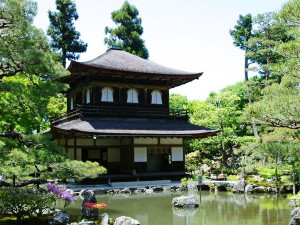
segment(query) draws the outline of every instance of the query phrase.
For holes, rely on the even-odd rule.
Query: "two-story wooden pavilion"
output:
[[[200,77],[203,73],[190,73],[168,68],[133,55],[117,48],[110,48],[106,53],[90,61],[84,62],[78,62],[72,61],[68,69],[72,75],[61,78],[61,81],[69,84],[70,88],[68,95],[68,116],[52,121],[51,131],[59,145],[63,146],[71,159],[96,161],[107,168],[108,174],[151,177],[156,178],[160,175],[166,177],[184,174],[184,141],[188,139],[199,138],[215,135],[218,131],[190,124],[188,120],[187,111],[169,111],[169,89],[184,84]]]

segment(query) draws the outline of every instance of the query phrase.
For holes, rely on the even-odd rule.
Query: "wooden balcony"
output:
[[[168,118],[188,120],[188,110],[172,110],[161,108],[153,108],[131,107],[126,107],[104,106],[78,105],[75,110],[72,111],[61,117],[52,119],[50,124],[53,125],[78,118],[83,116],[92,117],[99,116],[122,117],[129,117],[164,118]]]

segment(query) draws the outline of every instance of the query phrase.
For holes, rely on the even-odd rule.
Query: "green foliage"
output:
[[[260,167],[258,169],[258,174],[262,176],[262,177],[266,179],[270,179],[274,177],[275,175],[275,170],[274,168]],[[282,171],[278,170],[278,175],[280,176],[282,175]]]
[[[247,50],[247,46],[244,44],[253,36],[252,29],[252,15],[250,14],[248,14],[244,16],[243,15],[239,15],[239,20],[237,21],[237,25],[235,25],[233,30],[230,30],[230,34],[234,40],[233,44],[243,50]]]
[[[41,216],[45,211],[51,208],[56,200],[54,196],[46,192],[41,191],[31,188],[21,188],[5,187],[0,188],[0,209],[1,213],[14,215],[18,221],[22,220],[26,216],[31,216],[34,214]]]
[[[289,206],[293,208],[300,207],[300,192],[299,192],[295,195],[289,195],[288,198],[290,199]]]
[[[38,76],[44,79],[51,79],[59,77],[66,73],[61,65],[57,62],[56,57],[50,50],[46,36],[42,33],[43,32],[32,25],[34,16],[36,15],[37,8],[36,3],[30,0],[1,0],[0,15],[1,21],[0,34],[0,80],[6,76],[13,76],[20,73],[28,77],[29,81],[31,79],[29,74]]]
[[[175,110],[184,110],[188,108],[189,101],[188,101],[187,97],[179,94],[170,94],[169,99],[169,105],[170,111]]]
[[[148,51],[144,43],[144,40],[139,37],[143,34],[143,28],[141,24],[142,22],[141,18],[137,16],[139,16],[139,12],[135,6],[128,3],[128,1],[125,1],[121,9],[112,12],[112,21],[118,26],[114,28],[105,27],[105,35],[109,34],[109,37],[105,37],[104,43],[111,47],[114,46],[119,46],[126,51],[130,53],[141,57],[148,60],[149,55]]]
[[[104,174],[108,171],[103,167],[98,164],[100,163],[87,161],[85,162],[73,160],[67,160],[62,163],[60,163],[52,164],[51,166],[53,170],[53,175],[57,178],[62,179],[71,178],[75,178],[75,180],[80,181],[84,179],[85,178],[97,178],[100,174]]]
[[[48,13],[50,21],[50,25],[47,32],[52,39],[51,45],[55,49],[61,51],[61,55],[62,63],[65,68],[66,64],[66,59],[71,60],[75,59],[79,59],[79,54],[75,54],[85,52],[87,48],[87,44],[80,40],[80,34],[75,28],[73,20],[77,21],[78,16],[75,3],[71,0],[56,0],[56,7],[58,11],[54,12],[49,11]]]
[[[226,180],[231,181],[238,181],[240,178],[240,176],[236,175],[230,175],[226,177]]]
[[[193,172],[191,171],[199,170],[200,168],[200,154],[199,150],[196,151],[188,153],[185,157],[185,167],[188,172]]]
[[[26,141],[32,144],[28,147],[21,146],[19,142],[5,139],[0,139],[0,174],[4,175],[8,178],[7,182],[12,182],[11,177],[16,176],[19,182],[32,179],[36,177],[47,179],[61,179],[74,178],[79,181],[85,178],[94,178],[106,172],[106,169],[97,163],[76,161],[67,159],[67,157],[62,148],[58,146],[55,142],[51,141],[51,135],[42,134],[38,135],[25,136],[25,141]]]

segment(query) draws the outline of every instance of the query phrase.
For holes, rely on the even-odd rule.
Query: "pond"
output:
[[[264,195],[254,194],[256,195],[233,194],[229,192],[223,192],[213,193],[206,191],[202,191],[201,206],[197,209],[185,210],[172,208],[171,202],[173,198],[182,195],[181,193],[166,192],[147,194],[107,195],[97,195],[97,201],[106,203],[108,207],[101,211],[107,213],[114,219],[119,216],[125,215],[137,219],[143,225],[219,225],[223,224],[230,225],[288,225],[290,218],[290,210],[286,196],[281,196],[276,199],[276,195]],[[66,208],[69,214],[75,216],[80,215],[81,200],[78,200]],[[197,194],[199,201],[199,191]]]

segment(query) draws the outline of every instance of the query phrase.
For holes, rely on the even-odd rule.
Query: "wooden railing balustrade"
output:
[[[77,105],[76,109],[59,118],[55,118],[51,120],[51,125],[53,125],[83,116],[122,116],[131,117],[160,118],[175,118],[188,119],[188,110],[171,110],[163,108],[154,108],[132,107],[126,107],[104,106],[99,106],[81,105]]]

